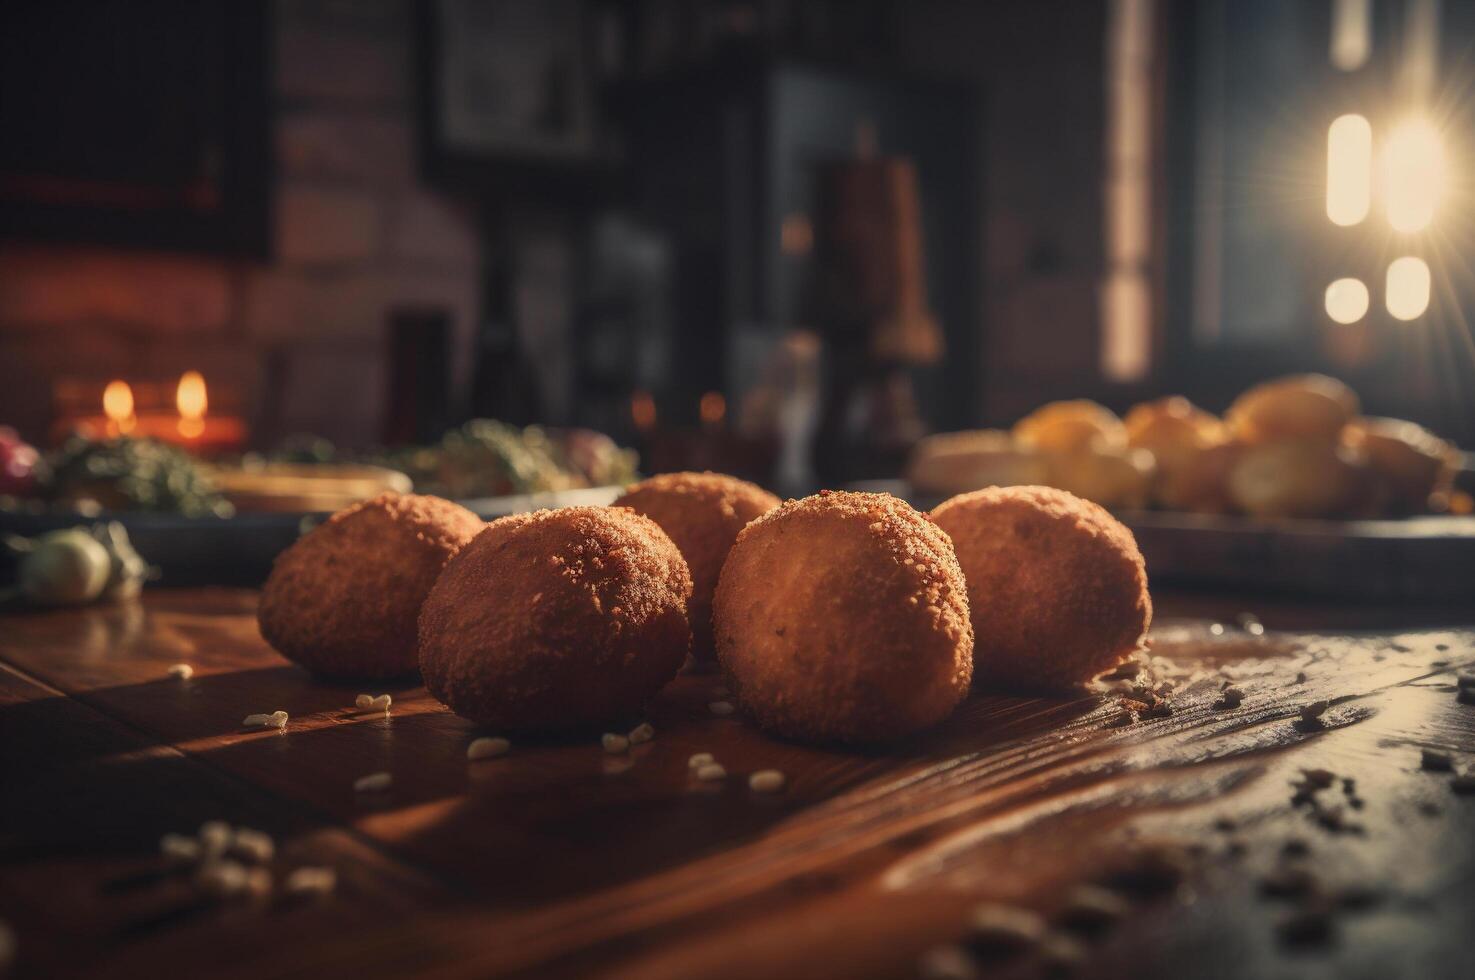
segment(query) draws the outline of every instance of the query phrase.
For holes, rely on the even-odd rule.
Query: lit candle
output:
[[[114,380],[105,387],[102,399],[103,410],[107,420],[107,432],[110,437],[131,432],[136,426],[135,405],[132,389],[124,380]]]
[[[180,416],[177,425],[178,433],[186,439],[193,440],[202,435],[205,429],[204,417],[208,407],[207,389],[202,375],[196,371],[187,371],[180,378],[176,393],[176,406]]]
[[[724,396],[720,393],[715,391],[709,391],[702,395],[699,404],[699,413],[702,423],[708,428],[716,428],[720,426],[725,416],[726,405]]]

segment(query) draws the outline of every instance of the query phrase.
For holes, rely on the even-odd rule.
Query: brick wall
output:
[[[387,379],[384,348],[388,313],[399,308],[437,308],[452,315],[457,343],[455,394],[464,394],[477,298],[478,236],[469,207],[419,184],[416,175],[410,0],[279,0],[276,6],[274,258],[267,262],[92,248],[10,244],[0,247],[0,422],[41,440],[51,419],[51,383],[57,376],[167,378],[192,367],[218,383],[240,388],[257,442],[266,446],[289,432],[311,431],[350,445],[372,442],[380,435]]]

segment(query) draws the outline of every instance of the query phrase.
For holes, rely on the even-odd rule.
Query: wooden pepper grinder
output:
[[[920,209],[915,168],[910,159],[876,157],[874,130],[863,126],[856,159],[822,165],[818,171],[814,269],[809,298],[809,316],[825,339],[826,392],[815,448],[816,471],[827,482],[893,477],[900,472],[913,444],[926,432],[915,398],[911,369],[938,361],[943,351],[942,334],[927,302]]]

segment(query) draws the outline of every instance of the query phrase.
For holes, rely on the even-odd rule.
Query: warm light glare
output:
[[[1388,266],[1385,295],[1387,310],[1394,318],[1406,321],[1416,319],[1428,309],[1431,291],[1431,274],[1428,265],[1419,257],[1405,256],[1395,260]]]
[[[717,391],[709,391],[702,395],[699,404],[699,412],[702,422],[709,425],[719,424],[725,416],[726,405],[724,396]]]
[[[1329,56],[1332,65],[1342,71],[1356,71],[1368,62],[1371,49],[1371,0],[1333,0],[1331,39]]]
[[[130,386],[122,380],[114,380],[105,387],[102,400],[104,413],[118,432],[125,433],[131,430],[135,424],[134,407],[134,397]]]
[[[781,250],[788,255],[801,256],[809,254],[813,247],[813,227],[808,215],[801,213],[785,216],[781,225]]]
[[[642,431],[647,431],[655,427],[657,416],[655,401],[649,392],[643,391],[637,391],[632,395],[630,408],[632,420],[636,428]]]
[[[1354,225],[1365,219],[1370,209],[1372,177],[1372,131],[1367,118],[1356,114],[1346,114],[1334,120],[1328,130],[1326,208],[1329,219],[1340,227]]]
[[[1333,321],[1342,324],[1350,324],[1361,320],[1366,314],[1370,306],[1369,292],[1366,286],[1361,280],[1354,278],[1343,278],[1330,283],[1325,292],[1325,308],[1328,315]]]
[[[1389,135],[1382,154],[1383,190],[1389,224],[1397,231],[1408,233],[1420,231],[1430,224],[1442,194],[1445,174],[1442,139],[1434,126],[1425,120],[1411,120],[1400,125]]]

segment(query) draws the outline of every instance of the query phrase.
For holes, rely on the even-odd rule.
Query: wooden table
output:
[[[135,604],[0,618],[0,911],[18,939],[15,975],[291,977],[354,976],[899,977],[916,975],[920,956],[965,936],[970,909],[983,900],[1024,904],[1062,923],[1077,885],[1103,882],[1128,902],[1124,918],[1075,936],[1082,976],[1379,977],[1471,976],[1475,900],[1475,797],[1454,793],[1449,773],[1420,771],[1421,747],[1475,765],[1475,707],[1456,700],[1455,671],[1475,668],[1475,613],[1259,606],[1269,631],[1258,637],[1233,625],[1240,602],[1160,595],[1153,651],[1179,680],[1171,716],[1124,725],[1116,699],[974,695],[940,731],[883,752],[840,752],[784,743],[707,710],[720,679],[684,674],[650,707],[657,738],[622,755],[606,755],[595,738],[516,744],[508,756],[469,764],[464,750],[477,732],[415,688],[395,688],[391,716],[352,709],[359,688],[318,683],[276,657],[257,636],[252,591],[154,591]],[[210,904],[158,855],[159,836],[216,819],[266,830],[279,842],[273,871],[328,864],[339,872],[338,891],[325,901]],[[1035,976],[1051,965],[1037,949],[980,960],[990,975]],[[693,780],[686,759],[712,751],[731,775],[719,784]],[[752,793],[745,775],[760,768],[783,769],[790,782],[778,795]],[[241,729],[242,716],[282,708],[292,715],[285,732]],[[384,769],[395,777],[387,793],[355,793],[354,779]],[[1239,708],[1214,708],[1226,675],[1246,694]],[[1305,769],[1334,773],[1332,785],[1296,796]],[[1322,725],[1296,725],[1301,705],[1330,700]],[[168,666],[192,663],[192,680],[169,678]]]

